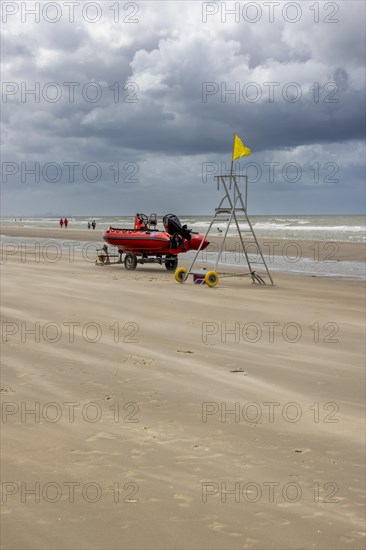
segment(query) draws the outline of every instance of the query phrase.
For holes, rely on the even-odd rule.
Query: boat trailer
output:
[[[125,253],[119,249],[117,253],[109,251],[109,247],[105,244],[102,248],[97,248],[97,257],[94,264],[102,266],[117,264],[123,264],[127,270],[135,270],[138,264],[157,263],[161,265],[165,265],[165,268],[169,271],[175,271],[178,265],[178,256],[168,255],[164,256],[160,254],[155,255],[148,255],[143,253],[137,254],[130,252]]]

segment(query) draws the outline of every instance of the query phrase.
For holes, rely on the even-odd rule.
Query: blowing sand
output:
[[[119,266],[95,266],[76,255],[73,263],[62,257],[58,263],[21,261],[20,254],[14,254],[2,265],[3,297],[3,368],[1,381],[2,413],[2,548],[7,549],[297,549],[364,548],[364,347],[363,282],[275,274],[276,287],[252,285],[248,279],[226,278],[216,287],[176,284],[173,275],[160,266],[140,266],[132,273]],[[67,230],[69,239],[91,240],[93,233]],[[32,229],[26,235],[39,236]]]

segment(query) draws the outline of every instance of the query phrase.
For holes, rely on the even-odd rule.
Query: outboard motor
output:
[[[188,229],[186,225],[182,226],[180,220],[176,215],[172,214],[168,214],[163,217],[163,222],[165,230],[171,235],[177,234],[184,238],[189,240],[191,237],[191,230]]]

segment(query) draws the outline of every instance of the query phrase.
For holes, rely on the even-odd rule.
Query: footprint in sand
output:
[[[190,350],[177,350],[177,353],[191,354],[195,354],[195,352]]]
[[[157,363],[154,359],[144,356],[130,355],[126,359],[122,361],[122,366],[125,367],[147,367],[152,366]]]
[[[242,373],[244,375],[248,375],[248,373],[242,368],[236,368],[232,370],[229,371],[232,373]]]

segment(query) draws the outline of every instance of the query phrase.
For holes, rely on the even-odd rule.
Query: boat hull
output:
[[[142,255],[146,256],[153,255],[176,255],[189,250],[197,250],[204,237],[198,234],[194,234],[190,239],[185,239],[181,238],[178,246],[173,242],[172,237],[166,232],[158,231],[127,229],[120,229],[110,227],[104,233],[103,238],[107,243],[118,248],[121,252],[131,252],[137,255]],[[208,245],[208,241],[205,241],[200,249],[204,250]]]

